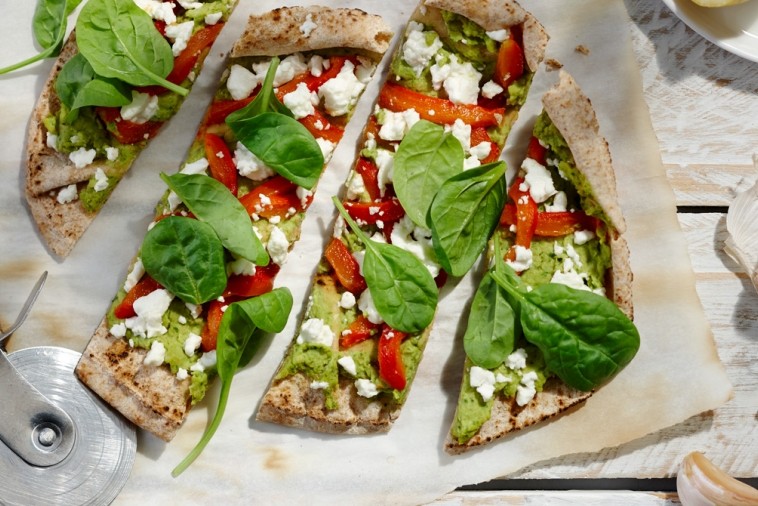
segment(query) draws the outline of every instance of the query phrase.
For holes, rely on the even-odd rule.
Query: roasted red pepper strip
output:
[[[224,22],[220,22],[215,25],[206,26],[198,31],[188,40],[186,48],[175,58],[172,70],[166,77],[167,81],[179,85],[187,78],[197,62],[202,51],[211,46],[224,26]],[[170,90],[158,85],[137,88],[138,91],[155,95],[163,94]]]
[[[404,216],[405,212],[397,198],[393,197],[387,200],[378,202],[354,202],[348,201],[343,204],[350,217],[356,220],[360,220],[367,224],[375,224],[379,221],[385,223],[392,222],[396,222]]]
[[[547,148],[542,145],[537,138],[533,136],[530,140],[527,149],[526,157],[532,159],[536,161],[542,165],[546,165]]]
[[[392,388],[398,390],[403,390],[406,385],[406,379],[404,365],[402,359],[401,345],[406,336],[405,333],[395,330],[385,324],[382,333],[377,342],[378,347],[377,354],[379,369],[379,376]]]
[[[525,70],[525,60],[523,51],[519,44],[511,36],[503,41],[499,50],[495,70],[495,78],[500,85],[507,90],[508,86],[523,75]]]
[[[204,141],[206,158],[208,160],[212,177],[226,186],[233,195],[237,196],[238,186],[238,172],[231,153],[223,138],[210,133],[205,135]]]
[[[359,294],[366,289],[366,282],[360,272],[360,266],[344,243],[339,239],[333,238],[325,250],[324,256],[333,269],[337,279],[344,288],[355,294]]]
[[[496,144],[492,142],[490,135],[484,127],[477,127],[472,129],[470,137],[470,145],[472,148],[483,142],[487,142],[490,143],[490,153],[480,162],[483,164],[494,162],[498,160],[500,155],[500,150]]]
[[[151,293],[156,290],[163,287],[149,275],[145,273],[142,277],[126,295],[119,305],[114,310],[114,316],[120,319],[124,319],[136,316],[133,305],[136,300]]]
[[[254,275],[241,275],[233,274],[229,276],[226,289],[223,296],[226,298],[231,296],[248,297],[258,296],[270,292],[273,288],[275,278],[278,273],[280,268],[277,264],[271,262],[265,266],[256,266]]]
[[[362,177],[364,186],[370,197],[373,201],[381,199],[381,193],[378,184],[378,168],[373,161],[362,156],[358,161],[355,168],[356,172]]]
[[[516,236],[515,245],[529,248],[536,229],[538,208],[536,203],[533,199],[528,191],[524,191],[519,188],[524,181],[524,178],[517,178],[507,193],[516,205]],[[509,254],[511,260],[515,259],[515,252],[512,248]]]
[[[534,235],[541,237],[559,237],[564,236],[579,230],[589,230],[596,231],[598,224],[598,220],[580,211],[576,212],[538,212],[536,220],[536,225]],[[506,226],[516,224],[516,204],[508,203],[504,208],[503,212],[500,219],[500,224]]]
[[[339,344],[342,349],[349,348],[374,336],[380,327],[380,324],[375,324],[371,322],[363,315],[359,315],[350,325],[347,330],[350,331],[340,336]]]
[[[270,218],[274,216],[286,217],[291,214],[291,209],[300,210],[305,209],[310,203],[312,197],[307,198],[304,207],[297,195],[297,185],[281,176],[275,176],[256,187],[239,199],[250,215],[255,214],[263,217]]]
[[[226,303],[219,302],[218,300],[212,300],[207,305],[207,311],[206,322],[201,332],[201,345],[200,347],[203,352],[208,352],[216,349],[217,339],[220,323],[223,316],[222,308]]]
[[[453,124],[457,118],[474,127],[498,126],[499,118],[506,112],[503,108],[491,110],[476,105],[462,104],[455,104],[449,100],[425,95],[395,84],[387,83],[383,87],[379,97],[379,106],[395,112],[405,111],[412,108],[416,110],[421,118],[437,124]]]
[[[213,102],[210,107],[209,111],[203,123],[206,126],[214,125],[223,123],[229,114],[246,106],[255,98],[256,93],[253,93],[251,96],[240,100],[222,100]]]
[[[325,115],[316,109],[313,114],[302,118],[298,120],[314,137],[324,139],[334,143],[340,142],[345,130],[333,124],[327,119]]]
[[[112,123],[116,129],[108,129],[116,139],[123,144],[134,144],[146,140],[155,136],[164,122],[150,121],[140,124],[125,120],[121,117],[120,108],[106,107],[97,107],[96,110],[100,118],[106,123]]]

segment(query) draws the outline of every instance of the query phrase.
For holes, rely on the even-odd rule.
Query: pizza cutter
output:
[[[27,348],[5,355],[4,342],[24,321],[38,295],[47,276],[46,271],[38,281],[25,303],[17,320],[8,330],[0,334],[0,505],[105,505],[113,501],[128,479],[136,453],[136,429],[79,382],[73,372],[81,354],[64,348],[49,346]]]

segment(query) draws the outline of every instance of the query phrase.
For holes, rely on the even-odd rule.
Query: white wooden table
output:
[[[649,490],[672,490],[681,459],[691,451],[699,450],[730,475],[750,480],[754,486],[758,475],[758,296],[744,271],[723,252],[726,210],[736,193],[752,186],[758,175],[752,164],[752,154],[758,151],[758,64],[739,58],[700,37],[658,0],[625,0],[632,21],[630,28],[652,121],[660,146],[662,160],[676,197],[679,221],[687,238],[699,294],[721,358],[734,388],[734,398],[717,410],[695,416],[681,424],[600,453],[568,456],[531,466],[517,474],[479,486],[477,490],[459,490],[438,500],[435,504],[679,504],[676,494]],[[683,385],[682,395],[697,395]],[[532,491],[547,486],[556,491]],[[596,490],[569,490],[588,487]]]

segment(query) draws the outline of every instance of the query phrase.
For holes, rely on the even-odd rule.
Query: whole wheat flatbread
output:
[[[142,366],[146,350],[129,347],[125,339],[111,337],[105,319],[100,325],[88,344],[76,369],[76,373],[85,384],[137,425],[165,440],[170,441],[185,419],[190,406],[189,380],[178,381],[168,367]],[[267,37],[266,33],[278,31],[274,26],[268,26],[263,30],[256,24],[248,25],[248,30],[241,37],[252,44],[268,45],[271,41],[266,39],[256,42],[254,36]],[[374,403],[370,406],[357,407],[364,415],[366,420],[373,419],[378,426],[392,415]],[[324,42],[314,31],[298,49],[302,51],[324,48]],[[321,16],[336,22],[339,13],[345,13],[349,20],[356,14],[341,8],[329,15],[324,9],[317,9]],[[360,17],[373,26],[388,30],[381,18],[361,13]],[[285,9],[277,9],[280,19],[290,19],[289,11],[302,12],[303,8]],[[347,47],[356,47],[346,40]]]
[[[633,318],[632,279],[628,246],[621,234],[625,224],[617,198],[615,178],[607,143],[600,133],[595,113],[590,102],[568,73],[561,71],[558,83],[545,93],[542,100],[545,111],[564,137],[573,155],[578,169],[587,179],[596,198],[617,229],[611,231],[610,245],[612,258],[612,266],[606,284],[606,293],[629,318]],[[546,382],[542,391],[523,407],[518,406],[514,398],[495,397],[490,419],[486,421],[475,435],[464,443],[460,443],[448,433],[444,446],[448,453],[459,454],[487,444],[526,427],[549,419],[583,402],[593,394],[571,388],[555,377]],[[471,367],[471,363],[466,359],[465,367]]]
[[[281,8],[259,15],[250,15],[244,35],[233,45],[231,57],[254,56],[272,56],[312,50],[335,48],[347,48],[358,49],[381,55],[387,50],[393,32],[379,16],[371,15],[358,9],[318,7],[296,7]],[[313,29],[308,29],[309,24]]]

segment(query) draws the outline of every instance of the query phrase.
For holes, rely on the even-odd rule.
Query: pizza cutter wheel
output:
[[[136,453],[136,430],[79,382],[73,371],[81,354],[64,348],[48,346],[23,349],[7,355],[2,350],[2,343],[23,321],[44,281],[44,274],[26,304],[16,324],[0,336],[0,446],[0,505],[105,505],[112,502],[128,479]]]

